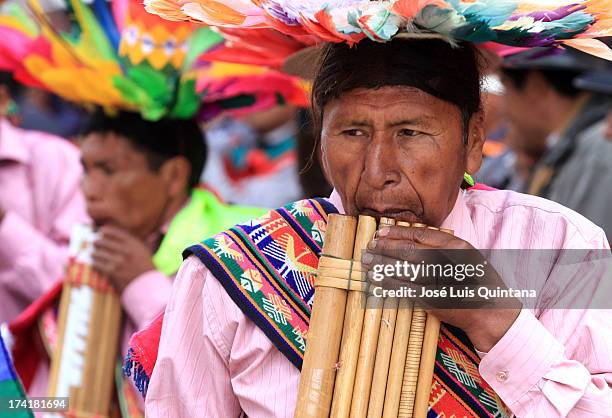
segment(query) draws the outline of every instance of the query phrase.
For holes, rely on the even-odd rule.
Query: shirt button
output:
[[[507,370],[503,370],[496,373],[496,377],[497,381],[502,382],[503,382],[507,381],[509,372]]]

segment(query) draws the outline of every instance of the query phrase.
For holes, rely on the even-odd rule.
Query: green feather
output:
[[[116,52],[110,43],[103,29],[89,7],[85,6],[81,0],[70,0],[70,4],[73,8],[76,19],[79,26],[82,31],[82,35],[80,41],[78,42],[84,51],[90,51],[90,53],[95,53],[107,60],[116,60]]]
[[[187,119],[192,117],[195,115],[199,108],[202,96],[196,93],[196,79],[189,79],[181,82],[178,91],[176,103],[170,114],[170,117],[180,119]]]
[[[153,101],[144,89],[143,89],[136,83],[134,81],[123,76],[113,76],[113,84],[120,92],[123,98],[128,102],[138,107],[145,106],[152,106]]]
[[[194,31],[189,41],[189,48],[183,64],[183,69],[191,69],[198,56],[215,46],[220,44],[223,42],[223,38],[220,34],[206,27],[204,28],[199,28]]]
[[[174,85],[173,79],[154,69],[147,64],[140,64],[140,65],[126,69],[126,76],[147,92],[151,100],[161,105],[167,105],[173,99]]]

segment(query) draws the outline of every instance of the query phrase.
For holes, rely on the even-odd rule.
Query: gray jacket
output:
[[[577,117],[556,145],[552,147],[543,159],[542,163],[554,169],[554,175],[547,187],[542,190],[541,196],[557,202],[576,211],[604,229],[608,239],[612,238],[612,141],[605,138],[605,117],[611,108],[610,99],[594,97]]]

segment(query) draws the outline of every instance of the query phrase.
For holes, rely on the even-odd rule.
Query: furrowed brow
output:
[[[409,118],[400,120],[392,122],[389,122],[386,126],[390,128],[394,128],[400,126],[415,126],[427,128],[432,126],[432,122],[436,119],[428,116],[419,116],[421,117]]]

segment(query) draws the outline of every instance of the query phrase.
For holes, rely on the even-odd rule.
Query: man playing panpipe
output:
[[[415,249],[549,249],[555,254],[570,247],[610,253],[604,231],[571,210],[545,200],[511,192],[466,187],[463,181],[480,168],[484,140],[478,56],[473,44],[458,41],[453,47],[443,39],[392,39],[393,34],[414,31],[413,18],[430,28],[468,40],[476,30],[483,40],[501,40],[505,37],[486,33],[487,22],[508,23],[498,29],[515,44],[527,45],[513,22],[531,6],[479,20],[476,6],[459,19],[459,10],[467,11],[468,4],[453,2],[454,19],[431,21],[452,7],[445,2],[407,2],[399,1],[320,7],[294,4],[231,2],[236,9],[227,19],[202,8],[190,17],[224,25],[268,25],[298,38],[305,33],[325,42],[313,85],[312,108],[321,143],[323,166],[335,190],[329,199],[300,201],[233,228],[188,249],[165,314],[157,362],[146,394],[147,417],[237,416],[266,417],[318,416],[296,408],[302,366],[320,289],[313,286],[324,242],[322,236],[330,214],[367,215],[411,224],[382,228],[365,255],[409,254]],[[429,416],[599,417],[612,415],[612,331],[609,313],[603,310],[539,310],[494,305],[488,310],[432,310],[443,323],[438,342],[435,369],[429,397]],[[167,1],[150,3],[150,9],[180,19],[187,6]],[[311,387],[321,389],[326,373],[343,370],[340,361],[310,372]],[[594,298],[604,285],[602,275],[579,282],[589,298]],[[328,391],[310,400],[316,409],[319,400],[332,398]],[[417,223],[454,231],[454,235],[437,230],[413,226]]]

